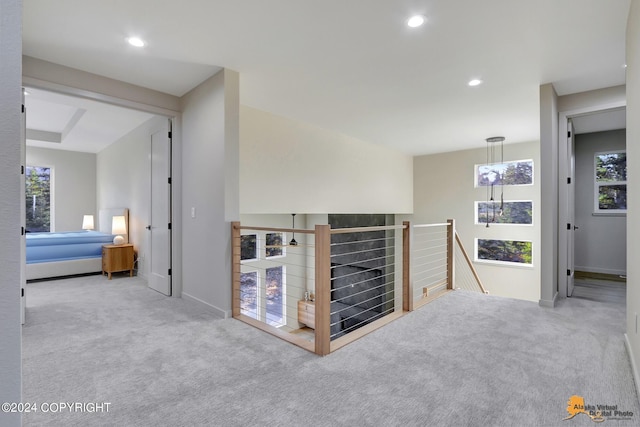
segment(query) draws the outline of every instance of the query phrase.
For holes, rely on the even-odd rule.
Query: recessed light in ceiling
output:
[[[477,86],[481,84],[482,84],[482,80],[478,79],[473,79],[468,82],[468,85],[474,87],[472,86]]]
[[[128,39],[127,37],[127,42],[131,45],[137,47],[144,47],[146,44],[143,40],[137,37],[129,37]]]
[[[425,16],[421,15],[414,15],[408,19],[407,24],[410,27],[414,28],[423,25],[426,20]]]

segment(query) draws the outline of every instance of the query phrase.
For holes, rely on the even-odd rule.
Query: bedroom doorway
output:
[[[613,104],[587,108],[559,113],[559,141],[567,141],[559,145],[559,200],[564,200],[559,205],[558,291],[560,297],[571,297],[574,291],[575,275],[587,272],[622,277],[626,274],[626,212],[626,183],[610,182],[616,179],[604,179],[603,189],[599,187],[598,157],[603,154],[609,159],[611,153],[624,153],[624,143],[626,108],[624,101]],[[620,205],[607,207],[609,187],[617,189],[624,183]],[[608,161],[603,167],[615,170],[616,161]],[[623,155],[624,168],[626,176],[626,156]]]
[[[171,147],[172,143],[171,132],[171,119],[164,122],[165,126],[151,134],[150,163],[151,174],[150,179],[151,186],[150,193],[150,221],[147,227],[149,234],[149,287],[167,296],[171,296],[172,292],[171,285],[171,239],[172,235],[171,216]]]
[[[173,193],[168,179],[180,175],[180,162],[172,163],[171,125],[180,123],[179,112],[135,103],[85,92],[80,97],[74,88],[49,88],[45,83],[25,87],[28,118],[26,125],[26,164],[30,160],[35,165],[50,165],[52,174],[56,170],[55,192],[52,182],[52,197],[59,200],[51,214],[53,229],[59,231],[79,231],[84,215],[95,215],[104,208],[127,207],[130,214],[128,236],[137,253],[136,263],[138,275],[144,277],[149,287],[168,296],[180,296],[180,268],[172,270],[173,259],[179,265],[180,253],[174,250],[175,242],[168,227],[173,220],[172,228],[180,232],[180,216],[175,214],[171,198],[180,196],[180,188]],[[96,269],[88,271],[72,271],[41,276],[47,278],[101,271],[99,258]],[[174,140],[179,146],[179,127]],[[154,226],[152,232],[146,226]]]

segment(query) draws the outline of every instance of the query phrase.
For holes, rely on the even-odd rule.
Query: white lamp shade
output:
[[[82,229],[87,230],[93,230],[94,228],[94,216],[92,215],[83,215]]]
[[[125,217],[123,216],[112,216],[112,234],[117,235],[114,239],[114,244],[118,245],[124,243],[124,238],[122,235],[127,233]]]

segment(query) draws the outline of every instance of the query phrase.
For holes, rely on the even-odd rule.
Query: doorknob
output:
[[[149,225],[145,227],[147,230],[151,230],[151,225]]]
[[[578,230],[579,228],[579,227],[574,225],[573,228],[574,230]]]

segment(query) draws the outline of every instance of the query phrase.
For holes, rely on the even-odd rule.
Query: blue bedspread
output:
[[[103,245],[112,243],[114,235],[93,231],[77,231],[75,232],[43,233],[27,233],[26,238],[26,260],[27,264],[87,258],[100,258]]]

